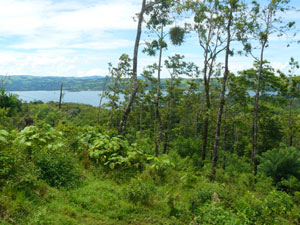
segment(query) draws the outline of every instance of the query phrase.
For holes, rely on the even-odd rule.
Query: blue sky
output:
[[[116,64],[120,55],[127,52],[131,57],[136,33],[136,23],[132,18],[140,9],[141,0],[13,0],[0,0],[0,74],[15,75],[60,76],[75,76],[106,75],[109,62]],[[266,58],[271,61],[274,68],[283,70],[287,68],[289,59],[292,55],[296,60],[300,60],[300,45],[293,45],[287,49],[285,40],[274,37],[270,44],[270,48],[266,50]],[[203,61],[202,52],[195,37],[191,34],[187,37],[186,42],[183,46],[177,47],[170,46],[168,51],[164,52],[164,59],[169,55],[177,53],[185,54],[187,60],[192,61],[201,67]],[[234,56],[230,60],[230,69],[234,72],[251,67],[253,62],[252,58]],[[158,60],[140,53],[139,71],[149,64]],[[300,12],[290,12],[286,17],[300,24]],[[300,0],[292,0],[290,4],[300,9]],[[142,35],[142,41],[147,39],[147,35]],[[163,76],[167,77],[167,71],[164,71]]]

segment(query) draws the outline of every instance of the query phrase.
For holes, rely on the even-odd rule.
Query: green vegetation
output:
[[[207,160],[204,165],[200,158],[199,142],[180,134],[185,128],[180,122],[176,126],[178,140],[170,141],[167,154],[162,154],[154,158],[154,145],[144,124],[142,137],[139,132],[128,132],[126,137],[118,135],[114,128],[108,129],[110,122],[105,117],[110,111],[102,108],[100,124],[95,126],[97,109],[89,106],[63,103],[61,111],[56,104],[22,104],[20,111],[6,118],[11,124],[1,122],[0,141],[0,183],[1,191],[0,224],[175,224],[297,224],[300,219],[299,202],[300,204],[299,156],[297,159],[298,149],[283,147],[265,152],[260,160],[259,175],[255,185],[250,162],[240,150],[245,139],[241,139],[235,143],[234,152],[227,153],[226,169],[218,168],[215,182],[209,182],[211,161]],[[26,127],[22,120],[30,115],[35,124]],[[287,168],[292,162],[295,166]],[[128,123],[135,126],[133,122]]]
[[[105,81],[105,77],[98,76],[86,77],[51,77],[33,76],[29,76],[25,75],[23,76],[10,76],[6,78],[5,89],[9,91],[39,91],[46,90],[44,91],[60,90],[61,83],[64,83],[64,89],[70,91],[85,91],[89,90],[94,91],[98,91],[102,89]]]
[[[269,45],[269,38],[276,33],[280,35],[292,28],[294,23],[290,22],[285,26],[279,15],[288,10],[289,1],[271,0],[261,7],[256,0],[247,5],[241,0],[197,1],[150,1],[143,0],[142,8],[139,16],[134,58],[122,54],[116,67],[109,63],[109,77],[103,81],[103,96],[107,97],[108,103],[97,108],[87,105],[47,103],[21,103],[15,96],[6,92],[2,84],[0,98],[0,224],[75,224],[189,224],[193,225],[204,224],[246,225],[263,224],[300,224],[300,114],[298,62],[291,57],[288,73],[274,70],[269,62],[264,59],[264,52]],[[186,62],[183,55],[176,54],[163,61],[162,53],[167,50],[167,36],[171,35],[173,44],[181,46],[187,31],[196,33],[203,51],[204,64],[202,69],[193,63]],[[154,36],[151,42],[147,42],[145,52],[153,56],[159,51],[158,64],[148,65],[141,74],[142,80],[137,77],[138,50],[143,21],[147,23],[146,27]],[[244,49],[238,52],[255,57],[253,68],[246,68],[237,75],[230,72],[231,65],[229,59],[235,52],[231,48],[231,43],[239,41]],[[173,20],[174,13],[192,16],[185,28],[180,28]],[[161,82],[161,68],[166,68],[171,78]],[[47,83],[59,87],[63,79],[50,78],[58,83]],[[168,34],[164,28],[172,24],[176,25]],[[252,49],[260,49],[260,57],[256,57]],[[67,89],[74,90],[81,87],[79,83]],[[224,56],[224,67],[217,63]],[[89,86],[91,80],[87,79],[83,84]],[[190,77],[182,80],[182,75]],[[93,85],[101,85],[95,81]]]

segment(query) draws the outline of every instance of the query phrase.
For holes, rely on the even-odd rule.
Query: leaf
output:
[[[25,142],[25,145],[29,147],[33,145],[32,144],[31,142]]]
[[[8,136],[10,134],[5,130],[0,130],[0,135],[4,136]]]
[[[0,141],[6,143],[7,143],[6,137],[5,139],[3,136],[0,136]]]
[[[114,163],[110,163],[109,167],[112,169],[116,168],[115,167],[115,164]]]

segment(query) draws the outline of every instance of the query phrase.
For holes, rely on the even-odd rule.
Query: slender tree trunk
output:
[[[226,108],[227,108],[225,104],[224,117],[224,121],[225,125],[223,131],[224,132],[223,135],[223,163],[222,167],[224,171],[226,167],[226,159],[227,143],[227,130],[226,119],[227,113]]]
[[[198,137],[199,123],[199,112],[198,111],[196,112],[195,121],[194,134],[194,138],[197,139]]]
[[[292,125],[293,118],[292,113],[292,109],[293,99],[291,99],[289,103],[289,146],[290,148],[293,144],[293,138],[294,134],[293,136]]]
[[[62,100],[63,94],[63,84],[61,84],[60,94],[59,103],[59,109],[61,109]]]
[[[102,105],[102,100],[103,100],[106,87],[108,78],[107,76],[105,79],[105,81],[102,92],[99,103],[97,115],[97,123],[100,124],[100,113]]]
[[[166,121],[164,137],[164,146],[163,153],[166,154],[167,154],[167,150],[169,141],[170,123],[170,114],[169,110],[170,106],[170,99],[169,99],[167,104]]]
[[[264,52],[264,50],[266,43],[265,41],[262,45],[260,56],[260,62],[258,74],[257,79],[257,83],[255,99],[254,111],[253,120],[253,134],[252,149],[252,153],[253,171],[255,178],[257,174],[257,147],[258,127],[258,116],[259,104],[260,88],[261,78],[263,66]],[[256,178],[255,181],[256,183]]]
[[[142,124],[143,120],[143,104],[141,101],[140,110],[140,116],[139,120],[140,132],[140,138],[144,137],[143,136],[143,130],[142,126],[143,122]]]
[[[162,46],[160,45],[159,59],[158,68],[158,73],[157,90],[157,96],[155,104],[156,106],[156,117],[158,124],[159,128],[159,132],[158,137],[156,141],[155,148],[155,155],[158,156],[159,154],[159,150],[160,144],[162,140],[163,126],[159,109],[160,100],[159,102],[161,96],[160,83],[161,70],[162,52]],[[163,38],[163,29],[164,27],[162,25],[161,30],[161,38]]]
[[[205,114],[205,118],[203,130],[202,143],[202,150],[201,157],[203,161],[206,159],[207,145],[208,134],[209,120],[210,103],[209,88],[209,82],[207,77],[207,73],[208,61],[207,62],[208,54],[208,45],[207,45],[205,50],[204,69],[204,77],[205,95],[206,103]]]
[[[222,89],[220,97],[220,102],[217,120],[216,132],[214,145],[213,150],[212,167],[210,179],[212,181],[214,181],[216,172],[216,168],[218,159],[218,153],[220,137],[221,124],[222,120],[223,109],[225,102],[226,83],[229,73],[229,55],[230,51],[231,35],[231,30],[232,18],[233,10],[231,7],[227,28],[227,40],[225,58],[225,68],[223,80],[222,85]]]
[[[126,123],[134,101],[138,88],[137,69],[138,53],[140,40],[141,36],[143,19],[144,14],[146,5],[146,0],[143,0],[142,5],[142,7],[139,15],[138,22],[137,34],[135,42],[134,52],[133,63],[133,72],[132,77],[133,81],[133,85],[130,97],[127,105],[125,109],[121,120],[119,126],[119,133],[122,134],[123,134],[126,127]]]
[[[116,94],[118,87],[118,80],[117,75],[114,81],[113,94],[112,102],[111,100],[112,103],[109,124],[109,128],[115,127],[116,125],[116,119],[114,119],[115,112],[117,108],[117,103],[115,101],[117,93]],[[113,75],[112,77],[112,81],[114,79]]]

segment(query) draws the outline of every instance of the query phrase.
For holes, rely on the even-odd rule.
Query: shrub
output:
[[[199,141],[195,141],[194,139],[190,138],[182,138],[182,137],[178,139],[175,145],[176,146],[176,150],[181,157],[184,158],[188,156],[192,156],[197,153],[198,157],[200,152],[199,148],[200,144]]]
[[[128,187],[125,189],[125,193],[128,198],[131,202],[138,203],[145,205],[149,205],[152,201],[153,196],[156,190],[155,191],[155,187],[153,184],[146,182],[144,182],[140,179],[131,179],[131,180]]]
[[[259,170],[264,173],[268,176],[272,177],[276,183],[280,182],[283,179],[288,179],[293,176],[297,178],[298,179],[300,179],[300,154],[295,147],[282,147],[278,149],[269,150],[261,155],[260,160],[261,164],[259,166]]]
[[[206,224],[231,225],[236,225],[247,224],[241,220],[237,215],[233,213],[230,209],[225,209],[220,203],[212,202],[211,202],[204,205],[204,206],[200,208],[199,212],[194,219],[190,224],[193,225],[202,224]]]
[[[293,208],[293,204],[292,197],[286,193],[284,192],[276,191],[272,191],[264,198],[263,205],[262,217],[265,218],[266,224],[274,224],[282,217],[286,217],[287,213]]]
[[[152,162],[150,166],[150,172],[154,180],[157,182],[165,181],[166,178],[170,171],[170,169],[175,167],[174,163],[173,163],[169,160],[167,156],[162,156],[159,158],[150,156],[147,159]]]
[[[35,160],[36,164],[40,171],[40,178],[47,182],[50,185],[56,187],[70,187],[74,186],[78,183],[79,179],[79,172],[72,158],[67,154],[61,151],[43,151],[35,156]]]
[[[39,173],[38,177],[43,180],[47,182],[49,185],[57,187],[70,187],[75,185],[79,179],[79,173],[73,159],[66,149],[66,147],[63,141],[63,133],[56,130],[47,124],[43,124],[41,127],[33,126],[27,127],[19,133],[17,137],[14,141],[14,146],[18,151],[19,154],[24,156],[24,160],[28,166],[31,162],[33,165],[33,170],[35,166],[35,168]]]
[[[147,161],[147,155],[137,150],[135,144],[131,144],[125,139],[120,136],[111,137],[107,135],[99,133],[95,134],[91,133],[87,135],[82,137],[81,138],[81,143],[82,149],[88,148],[88,154],[90,158],[95,162],[102,165],[108,169],[118,169],[135,168],[139,169],[143,168],[144,162]]]
[[[22,101],[18,100],[17,95],[11,94],[12,93],[7,93],[3,88],[0,92],[0,108],[8,109],[8,116],[11,116],[17,112],[15,111],[19,111],[21,107],[21,102]]]

